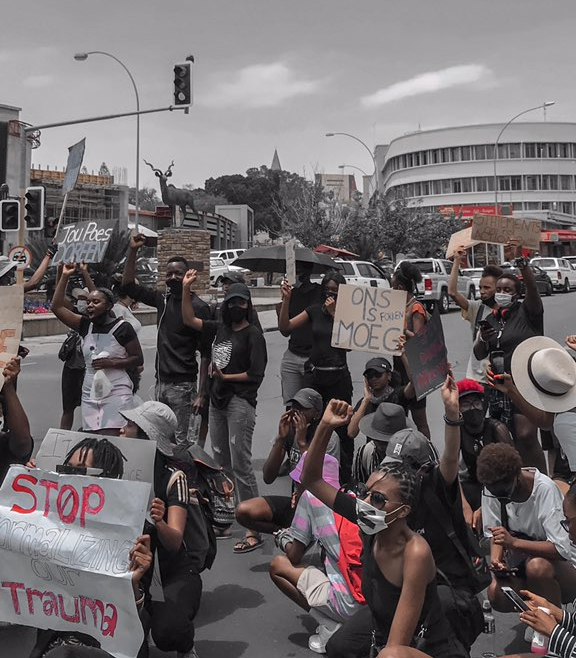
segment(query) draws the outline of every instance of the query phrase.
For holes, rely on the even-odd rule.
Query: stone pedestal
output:
[[[178,256],[184,257],[192,266],[200,261],[203,265],[203,271],[199,271],[199,276],[193,288],[199,294],[205,293],[210,286],[209,280],[210,262],[210,236],[208,232],[203,230],[170,228],[159,231],[157,254],[159,275],[158,280],[158,288],[164,290],[166,266],[169,259]]]

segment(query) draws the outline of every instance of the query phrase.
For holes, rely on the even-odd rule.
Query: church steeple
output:
[[[271,171],[282,171],[282,168],[280,163],[278,154],[276,149],[275,149],[272,162],[271,167],[270,166]]]

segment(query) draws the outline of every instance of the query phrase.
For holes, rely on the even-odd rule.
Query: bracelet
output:
[[[443,416],[445,424],[449,426],[460,426],[464,425],[464,420],[462,414],[463,413],[459,413],[459,420],[455,421],[448,419],[446,415]]]
[[[139,586],[140,594],[141,592],[141,597],[135,601],[136,606],[141,606],[145,599],[145,592]]]

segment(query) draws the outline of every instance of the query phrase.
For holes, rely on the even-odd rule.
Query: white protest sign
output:
[[[407,294],[403,291],[356,285],[341,284],[338,289],[338,294],[331,343],[333,347],[380,354],[397,354],[397,340],[403,332]]]
[[[286,255],[286,279],[290,285],[294,285],[296,282],[296,239],[292,239],[285,243]]]
[[[156,442],[138,439],[133,439],[50,428],[44,438],[36,456],[36,463],[39,468],[55,472],[57,466],[64,462],[65,457],[71,448],[85,438],[94,438],[99,440],[105,438],[116,446],[121,451],[125,458],[123,479],[153,483],[154,477],[154,464],[156,449]]]
[[[498,244],[506,244],[512,239],[517,240],[524,248],[536,250],[540,248],[541,230],[541,221],[522,219],[511,216],[476,215],[473,219],[471,238],[482,242]]]
[[[119,658],[135,658],[143,640],[143,631],[138,615],[128,566],[130,549],[142,531],[150,484],[76,475],[60,475],[37,469],[12,465],[0,489],[0,562],[2,569],[0,580],[0,620],[40,628],[86,634],[98,641],[104,650]]]
[[[118,222],[106,222],[101,225],[96,220],[61,226],[55,240],[58,244],[58,249],[50,265],[56,265],[61,262],[69,262],[73,260],[77,262],[96,263],[102,262],[111,236]]]
[[[4,379],[2,372],[7,362],[13,358],[17,357],[22,332],[23,316],[23,286],[20,285],[0,286],[0,391],[4,383]]]
[[[451,258],[459,248],[469,249],[480,242],[476,240],[472,240],[472,227],[469,227],[452,234],[449,241],[446,252],[446,258]]]

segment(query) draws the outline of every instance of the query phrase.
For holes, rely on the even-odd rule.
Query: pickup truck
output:
[[[437,304],[441,315],[449,310],[451,301],[448,292],[448,283],[452,266],[452,262],[444,259],[430,258],[408,259],[406,260],[416,265],[424,276],[418,287],[417,299],[425,304],[430,313]],[[458,275],[458,291],[468,299],[474,300],[476,292],[474,282],[469,276]]]

